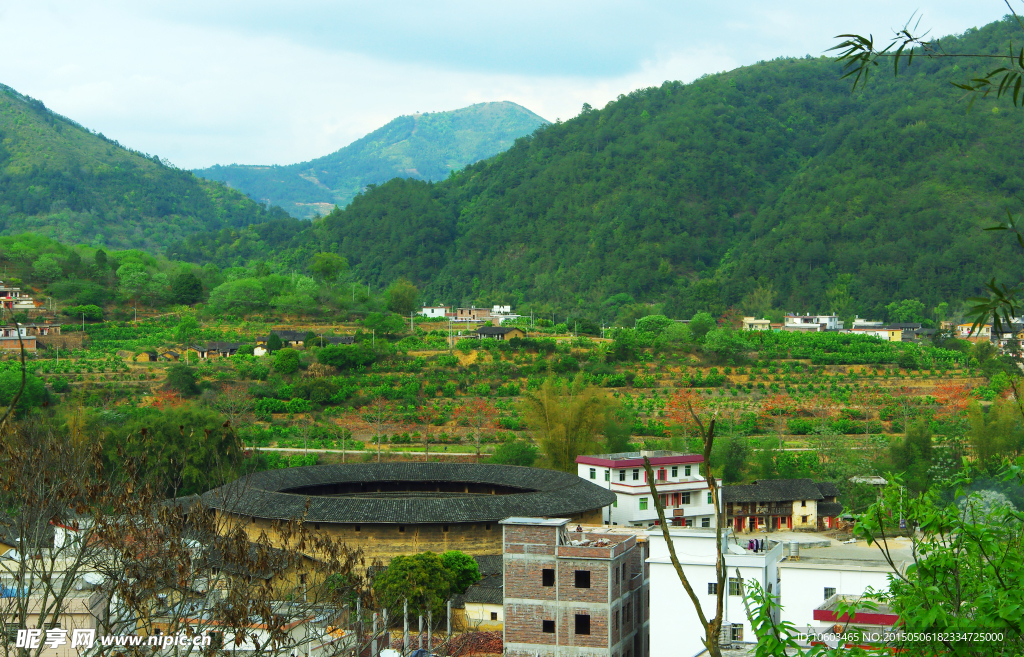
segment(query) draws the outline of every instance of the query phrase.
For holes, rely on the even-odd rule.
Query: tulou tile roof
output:
[[[513,516],[563,517],[601,508],[615,502],[615,494],[573,474],[535,468],[489,464],[413,463],[376,463],[372,464],[342,464],[289,468],[253,473],[202,495],[204,505],[240,515],[273,520],[288,520],[304,517],[307,522],[410,524],[497,521]],[[346,495],[328,496],[302,493],[301,489],[341,483],[372,483],[376,482],[437,482],[493,485],[517,490],[506,494],[445,493],[434,496],[428,494]]]

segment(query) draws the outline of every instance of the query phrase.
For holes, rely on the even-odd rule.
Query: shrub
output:
[[[538,449],[535,445],[521,441],[516,441],[512,442],[507,442],[497,447],[493,455],[489,460],[490,463],[506,465],[515,465],[528,467],[533,466],[538,456]]]
[[[294,373],[299,369],[300,359],[300,355],[296,350],[289,348],[285,348],[276,352],[274,356],[274,370],[282,374],[290,374]]]
[[[185,396],[191,396],[198,393],[197,377],[194,369],[186,365],[178,363],[171,366],[167,369],[167,374],[165,386],[169,389]]]

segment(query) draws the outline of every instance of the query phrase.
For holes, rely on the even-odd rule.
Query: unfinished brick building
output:
[[[504,593],[504,646],[507,657],[648,657],[649,616],[647,544],[644,536],[596,531],[571,532],[569,519],[509,518],[503,521]]]

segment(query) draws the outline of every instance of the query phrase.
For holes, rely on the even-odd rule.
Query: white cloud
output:
[[[484,100],[512,100],[551,120],[575,116],[584,101],[598,108],[622,93],[670,79],[691,80],[700,75],[782,55],[821,54],[837,32],[852,30],[887,35],[890,27],[900,25],[918,5],[876,1],[843,10],[803,0],[782,7],[749,2],[737,6],[690,2],[519,4],[394,2],[383,6],[321,0],[293,3],[182,0],[162,5],[114,0],[92,3],[57,1],[0,2],[0,81],[43,101],[51,108],[132,148],[166,157],[184,168],[221,163],[292,163],[329,153],[404,113],[453,109]],[[921,9],[935,34],[954,32],[995,19],[1002,12],[1000,3],[933,2]]]

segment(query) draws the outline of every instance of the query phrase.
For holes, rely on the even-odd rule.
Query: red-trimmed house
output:
[[[644,455],[649,458],[654,472],[656,489],[664,507],[666,518],[671,518],[674,526],[715,527],[714,505],[703,472],[703,456],[666,450],[648,451],[579,456],[576,460],[579,476],[616,493],[617,501],[603,511],[605,524],[639,526],[651,526],[658,522],[657,510],[653,501],[644,466]]]
[[[757,480],[753,484],[727,486],[722,489],[728,522],[735,532],[754,532],[767,528],[768,531],[789,530],[822,531],[835,528],[844,506],[836,500],[839,494],[838,488],[830,482],[814,482],[810,479]]]

